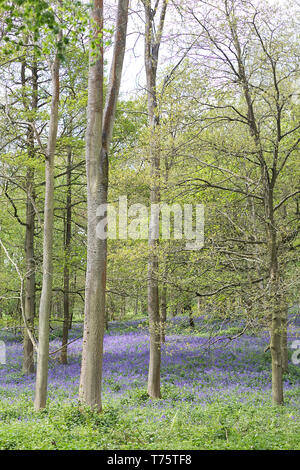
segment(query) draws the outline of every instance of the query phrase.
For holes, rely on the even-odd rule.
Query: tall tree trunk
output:
[[[33,204],[35,197],[34,181],[35,173],[34,168],[28,168],[26,176],[26,187],[27,191],[26,202],[26,216],[25,239],[26,278],[25,282],[24,303],[24,313],[29,329],[33,335],[36,300],[35,262],[34,242],[35,230],[35,210]],[[23,355],[23,360],[22,369],[25,374],[29,374],[34,372],[34,348],[26,327],[24,330]],[[32,66],[32,89],[31,110],[36,111],[38,103],[38,99],[37,66],[35,60]],[[28,146],[28,153],[29,159],[34,159],[34,135],[33,128],[29,125],[27,138]],[[26,63],[22,64],[22,84],[25,88],[26,84],[25,79],[25,71]]]
[[[26,267],[26,277],[24,297],[24,312],[27,324],[33,334],[36,298],[36,293],[34,249],[35,212],[32,203],[31,198],[34,198],[34,170],[28,168],[27,175],[27,190],[26,213],[25,249]],[[26,328],[24,330],[23,355],[23,362],[22,369],[25,374],[29,374],[34,372],[34,350],[33,345]]]
[[[79,392],[79,397],[81,401],[98,410],[102,411],[101,392],[103,348],[103,339],[105,327],[105,307],[107,244],[106,239],[97,238],[97,210],[100,205],[107,203],[108,178],[108,154],[112,133],[121,79],[126,40],[128,9],[128,0],[119,0],[114,50],[104,117],[102,126],[103,88],[103,46],[99,44],[97,60],[91,54],[89,71],[86,148],[87,187],[88,197],[88,237],[84,329],[82,361]],[[91,16],[95,26],[93,37],[97,38],[102,34],[103,24],[103,0],[94,0]]]
[[[106,277],[106,240],[100,240],[96,235],[97,219],[97,207],[107,202],[107,163],[103,162],[101,150],[102,143],[103,83],[103,45],[99,44],[97,48],[97,59],[90,53],[90,59],[88,83],[88,97],[86,143],[87,198],[87,261],[83,347],[79,394],[80,400],[99,411],[102,409],[101,396],[102,363],[103,349],[103,339],[105,323],[105,299]],[[91,18],[95,26],[93,37],[94,41],[101,36],[103,29],[103,0],[94,0],[91,14]]]
[[[282,311],[282,316],[281,337],[281,342],[282,358],[282,362],[283,374],[287,373],[288,371],[288,338],[287,333],[288,327],[287,329],[288,321],[288,306],[287,301],[283,302]]]
[[[270,334],[271,338],[270,345],[272,360],[272,398],[273,404],[278,405],[283,404],[283,378],[282,355],[282,347],[281,343],[282,329],[281,292],[279,267],[278,262],[278,251],[276,226],[274,218],[274,200],[273,193],[276,181],[278,175],[276,166],[278,158],[278,151],[275,146],[273,158],[272,176],[269,175],[268,165],[265,159],[259,129],[259,125],[256,119],[255,113],[254,102],[251,92],[251,87],[246,72],[244,59],[240,42],[237,31],[237,26],[236,19],[232,16],[226,1],[226,16],[230,29],[238,63],[238,75],[242,88],[247,108],[247,117],[250,134],[252,135],[256,147],[258,159],[261,171],[261,179],[263,183],[264,207],[264,216],[266,223],[266,230],[268,239],[267,246],[267,251],[269,270],[268,294],[270,299],[269,306],[271,310],[271,317]],[[280,137],[277,126],[277,143],[279,146]],[[280,128],[280,118],[277,123]]]
[[[70,331],[72,328],[73,320],[73,316],[74,310],[75,300],[74,296],[72,296],[70,302],[70,309],[69,322],[69,326],[68,327]],[[74,270],[74,280],[73,282],[74,292],[76,291],[77,281],[76,267]]]
[[[60,359],[62,364],[67,364],[68,360],[67,355],[67,348],[69,328],[70,318],[70,262],[71,240],[72,232],[71,234],[72,214],[72,188],[71,184],[72,168],[72,151],[70,146],[68,149],[67,176],[66,174],[67,183],[67,193],[66,210],[65,233],[65,244],[64,251],[65,255],[64,266],[64,312],[63,329],[62,344],[61,357]]]
[[[144,0],[145,20],[145,64],[147,88],[148,106],[148,119],[151,132],[150,143],[151,172],[150,205],[159,204],[160,200],[160,150],[159,127],[159,116],[156,86],[158,59],[167,5],[167,0],[163,0],[160,15],[157,31],[155,25],[155,15],[157,11],[158,4],[152,9],[150,0]],[[160,330],[159,295],[159,289],[158,274],[159,264],[157,252],[158,244],[157,234],[159,222],[155,216],[154,216],[151,222],[149,232],[148,285],[148,310],[150,342],[150,353],[148,377],[148,393],[151,398],[160,398],[161,339]]]
[[[164,272],[162,284],[161,295],[161,300],[160,323],[160,329],[161,343],[165,343],[166,319],[167,321],[167,286],[168,270],[168,266],[167,259],[165,259],[164,262],[163,272]],[[164,184],[166,188],[168,187],[169,173],[170,166],[168,161],[168,157],[166,155],[164,161]],[[173,150],[174,152],[174,147]]]
[[[161,315],[160,313],[161,320],[161,326],[160,330],[161,338],[161,343],[165,343],[165,332],[166,328],[167,310],[167,289],[166,285],[163,285],[161,295]]]
[[[282,306],[282,315],[281,338],[281,344],[282,358],[282,362],[283,374],[286,374],[288,371],[288,301],[285,293],[282,294],[283,299]],[[284,205],[281,209],[283,219],[286,224],[287,214],[287,207]],[[287,187],[283,193],[285,198],[288,194]]]
[[[274,303],[272,307],[271,333],[271,337],[270,346],[272,358],[272,398],[273,404],[278,405],[282,405],[284,401],[283,396],[283,378],[282,355],[281,334],[282,328],[281,315],[281,311],[280,307],[276,303],[276,297],[274,292]],[[273,289],[276,285],[274,282]]]
[[[47,146],[45,168],[45,180],[46,184],[45,189],[44,222],[43,239],[43,274],[42,287],[39,310],[39,338],[37,368],[34,409],[38,410],[46,406],[47,393],[48,371],[49,345],[49,325],[51,305],[52,289],[53,263],[53,232],[54,210],[54,161],[56,145],[58,126],[59,90],[59,76],[60,62],[57,54],[51,67],[52,89],[52,95],[48,142]]]
[[[278,253],[276,229],[274,218],[273,199],[273,191],[270,185],[266,191],[266,204],[265,202],[266,211],[265,218],[268,222],[267,226],[268,242],[268,250],[270,267],[269,276],[270,301],[269,304],[272,310],[270,334],[271,338],[270,343],[270,347],[272,359],[272,400],[274,405],[281,405],[284,403],[283,392],[283,373],[282,350],[282,307],[280,287],[280,278],[278,260]]]

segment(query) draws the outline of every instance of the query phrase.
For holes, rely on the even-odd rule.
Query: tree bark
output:
[[[104,117],[102,116],[103,98],[103,44],[98,45],[98,58],[90,56],[89,75],[86,144],[86,156],[88,207],[88,235],[86,284],[84,330],[82,360],[79,393],[80,400],[100,412],[102,410],[101,393],[103,348],[103,341],[105,326],[105,299],[106,283],[107,243],[106,239],[99,239],[96,234],[97,222],[97,210],[100,205],[107,203],[108,178],[108,153],[112,134],[119,91],[125,50],[128,12],[128,0],[119,0],[114,50]],[[94,0],[91,15],[95,25],[94,34],[94,39],[103,33],[103,0]]]
[[[90,59],[88,83],[88,96],[87,119],[86,144],[87,198],[87,260],[83,347],[79,394],[80,400],[90,406],[102,411],[101,396],[103,341],[105,318],[106,255],[106,240],[99,240],[96,235],[97,219],[97,207],[107,202],[107,165],[102,160],[102,118],[103,96],[103,45],[99,44],[97,48],[97,59],[90,53]],[[91,14],[91,18],[94,22],[94,40],[101,37],[103,29],[103,0],[94,0]]]
[[[26,213],[25,249],[26,267],[26,274],[24,306],[24,313],[31,332],[33,333],[36,301],[36,293],[34,247],[35,212],[31,200],[34,196],[34,170],[30,169],[27,172],[27,190]],[[23,360],[22,369],[25,374],[30,374],[34,372],[34,350],[33,345],[26,328],[24,330],[23,353]]]
[[[283,374],[287,373],[288,371],[288,338],[287,334],[288,314],[288,306],[287,302],[284,302],[283,305],[282,309],[282,313],[281,342],[282,358],[282,362]]]
[[[34,180],[35,176],[34,168],[28,168],[26,176],[26,187],[27,191],[26,202],[26,215],[25,238],[25,248],[26,274],[24,298],[24,313],[28,326],[33,335],[36,300],[35,262],[34,240],[35,234],[35,210],[33,206],[33,202],[35,198]],[[34,363],[34,348],[28,333],[27,328],[24,329],[23,354],[23,360],[22,369],[25,374],[29,374],[33,373],[35,368]],[[36,111],[38,104],[38,97],[37,66],[35,60],[32,66],[32,89],[31,110]],[[28,155],[29,159],[34,159],[34,133],[32,127],[29,125],[27,134],[28,150]],[[25,88],[26,84],[25,79],[25,73],[26,63],[22,64],[23,71],[22,76],[22,84]]]
[[[267,222],[268,246],[270,271],[269,272],[270,300],[270,306],[272,310],[270,334],[271,338],[270,343],[270,347],[272,359],[272,401],[274,405],[281,405],[284,403],[283,392],[283,373],[282,350],[282,312],[281,303],[280,280],[278,260],[278,253],[276,227],[274,219],[273,198],[273,191],[270,186],[266,189],[265,218]]]
[[[67,175],[66,173],[67,185],[66,217],[65,226],[65,246],[64,250],[65,254],[64,267],[64,317],[63,326],[62,347],[60,360],[62,364],[68,364],[67,350],[67,346],[69,333],[70,315],[70,263],[72,228],[72,187],[71,183],[72,171],[72,151],[70,147],[68,149]]]
[[[54,209],[54,161],[56,145],[58,126],[59,90],[59,77],[60,61],[57,53],[51,67],[52,89],[52,95],[48,142],[47,146],[45,168],[45,180],[46,184],[45,189],[44,221],[43,238],[43,274],[42,287],[39,310],[39,338],[37,368],[34,406],[36,411],[46,406],[47,393],[48,371],[49,345],[49,323],[51,306],[52,288],[53,264],[53,231]]]
[[[202,308],[201,299],[199,296],[197,299],[197,309],[198,315],[201,315],[202,311]]]
[[[136,293],[135,306],[135,316],[139,315],[138,314],[139,306],[139,299],[138,292]]]
[[[277,231],[274,216],[274,198],[273,194],[277,176],[277,170],[276,166],[278,158],[278,147],[280,139],[280,117],[277,123],[277,134],[278,144],[274,151],[272,173],[270,177],[267,163],[264,156],[259,129],[254,110],[254,101],[252,97],[248,78],[246,73],[242,50],[238,36],[236,22],[229,11],[227,1],[226,4],[226,14],[232,37],[233,43],[235,48],[238,65],[238,75],[242,88],[247,107],[247,117],[250,134],[252,135],[257,151],[257,155],[261,171],[262,191],[264,202],[264,217],[266,225],[266,231],[268,239],[267,244],[267,252],[269,272],[269,280],[268,284],[271,314],[270,335],[271,336],[270,345],[272,360],[272,402],[276,405],[282,405],[284,401],[283,398],[283,373],[282,350],[282,320],[280,282],[280,277],[278,259]],[[277,83],[274,87],[278,87]]]
[[[152,9],[150,0],[144,0],[145,22],[145,66],[147,87],[148,109],[148,117],[151,134],[150,139],[151,176],[150,199],[150,205],[159,204],[160,200],[160,150],[159,127],[159,117],[156,82],[159,51],[165,18],[167,4],[167,0],[163,0],[162,4],[157,32],[155,32],[155,25],[154,18],[157,11],[157,7]],[[150,354],[148,376],[148,393],[151,398],[161,398],[160,386],[161,344],[159,302],[159,289],[158,274],[159,264],[157,252],[158,244],[156,237],[159,221],[153,219],[149,231],[149,239],[148,244],[149,248],[148,269],[148,310],[150,342]]]
[[[194,322],[192,308],[190,304],[187,308],[187,309],[189,313],[189,325],[191,328],[195,328],[195,324]]]
[[[163,285],[161,295],[161,329],[160,327],[161,335],[161,343],[165,343],[165,332],[166,328],[167,310],[167,289],[166,285]]]

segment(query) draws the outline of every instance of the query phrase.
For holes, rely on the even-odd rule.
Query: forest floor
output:
[[[148,336],[144,321],[111,322],[104,341],[103,390],[104,413],[98,415],[78,403],[78,389],[81,355],[81,338],[69,345],[69,365],[60,364],[58,355],[51,356],[49,375],[49,400],[45,410],[35,413],[32,405],[35,377],[23,375],[21,368],[22,354],[22,337],[11,330],[0,330],[0,339],[6,343],[7,364],[0,366],[0,449],[170,449],[174,450],[211,449],[300,449],[300,365],[289,364],[289,372],[285,377],[285,407],[271,407],[271,364],[270,351],[263,352],[268,342],[267,334],[263,332],[259,335],[244,335],[230,341],[240,329],[239,325],[211,323],[208,329],[202,317],[195,319],[195,328],[188,327],[188,319],[181,317],[173,320],[167,331],[166,342],[162,347],[162,400],[150,400],[146,393],[148,354]],[[299,319],[289,327],[289,345],[300,336],[300,324]],[[51,352],[60,347],[61,328],[53,328],[51,339]],[[77,325],[70,331],[70,339],[79,337],[83,326]]]

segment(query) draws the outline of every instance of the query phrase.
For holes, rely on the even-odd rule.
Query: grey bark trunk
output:
[[[86,157],[88,204],[88,220],[87,261],[84,330],[82,360],[79,393],[80,400],[100,412],[102,410],[101,393],[103,349],[103,341],[105,326],[105,303],[106,281],[107,247],[106,239],[98,239],[96,232],[98,219],[97,210],[100,205],[107,203],[108,178],[108,155],[120,85],[125,50],[128,8],[128,0],[119,0],[115,43],[106,104],[103,122],[102,123],[103,91],[103,46],[99,46],[97,58],[90,56],[88,92],[87,127],[86,140]],[[103,0],[94,0],[91,15],[95,25],[94,38],[103,32]]]
[[[62,347],[60,360],[62,364],[68,364],[67,348],[69,332],[70,316],[70,260],[71,240],[72,232],[71,234],[72,224],[72,188],[71,184],[72,170],[72,152],[70,147],[68,151],[67,176],[66,174],[67,182],[67,193],[66,210],[65,233],[65,246],[64,250],[65,254],[64,267],[64,313],[63,328]]]
[[[35,198],[35,194],[34,181],[35,173],[33,168],[28,168],[26,176],[26,188],[27,192],[26,201],[25,247],[26,273],[24,295],[24,313],[27,325],[32,335],[33,334],[36,299],[35,266],[34,251],[35,210],[33,206],[33,202]],[[23,355],[22,371],[26,374],[30,374],[34,372],[34,348],[27,328],[24,328]],[[38,103],[37,91],[38,93],[37,72],[37,66],[35,60],[32,66],[31,80],[32,84],[31,110],[36,111]],[[33,160],[34,156],[34,134],[32,126],[30,124],[28,128],[27,138],[28,158]],[[26,62],[24,61],[21,68],[21,78],[24,98],[26,94],[26,79],[25,75],[26,69]],[[23,105],[27,110],[26,98]]]
[[[148,119],[151,132],[150,143],[151,175],[150,200],[151,205],[160,203],[160,150],[159,127],[159,117],[156,82],[159,51],[163,29],[167,5],[167,1],[164,0],[161,9],[159,24],[157,32],[155,33],[154,17],[157,10],[151,8],[151,1],[144,1],[145,19],[145,64],[147,88],[148,106]],[[150,342],[150,354],[148,376],[148,393],[151,398],[161,398],[160,386],[161,348],[160,320],[159,305],[159,285],[158,276],[159,262],[157,253],[158,241],[151,233],[153,229],[153,235],[157,230],[157,220],[153,225],[152,230],[149,230],[149,240],[148,244],[149,248],[148,269],[148,310]]]
[[[281,340],[282,358],[282,362],[283,374],[287,373],[288,371],[288,338],[287,333],[288,327],[287,329],[288,323],[288,306],[287,302],[283,302],[282,315]]]
[[[283,398],[283,377],[282,346],[281,342],[282,334],[282,318],[281,305],[280,278],[278,260],[278,252],[276,226],[274,218],[274,206],[273,193],[276,180],[276,167],[273,166],[272,176],[270,179],[268,168],[263,153],[260,138],[259,127],[256,120],[249,82],[245,70],[241,47],[237,33],[236,22],[230,20],[230,14],[227,10],[227,15],[237,56],[238,64],[238,70],[243,90],[244,97],[247,105],[247,113],[249,129],[254,140],[261,169],[261,173],[263,184],[264,204],[264,208],[268,240],[267,253],[269,261],[269,306],[272,312],[271,317],[270,334],[271,338],[270,345],[272,360],[272,400],[274,405],[282,405],[284,401]]]
[[[47,393],[48,371],[49,345],[49,323],[51,306],[52,288],[53,260],[53,251],[54,187],[54,160],[56,145],[58,125],[59,91],[59,74],[60,62],[57,54],[51,67],[52,87],[52,95],[48,142],[47,147],[45,167],[45,179],[46,183],[45,192],[44,220],[43,241],[43,274],[42,287],[39,310],[39,338],[37,368],[34,406],[37,411],[46,406]]]
[[[101,394],[103,340],[105,321],[105,297],[106,275],[106,240],[100,240],[96,235],[97,219],[97,209],[101,204],[105,204],[107,199],[107,165],[102,159],[102,130],[103,86],[103,47],[101,43],[98,47],[98,56],[96,60],[91,53],[90,60],[88,83],[88,97],[86,143],[87,198],[87,262],[85,300],[83,347],[79,394],[80,400],[99,411],[102,411]],[[95,24],[94,39],[103,33],[103,0],[94,0],[91,16]]]
[[[270,334],[271,338],[270,345],[272,360],[272,400],[274,405],[281,405],[284,403],[283,390],[283,368],[282,345],[282,312],[280,286],[280,280],[278,260],[276,228],[274,219],[273,200],[273,192],[270,187],[266,193],[266,201],[265,205],[266,209],[266,219],[268,221],[268,245],[270,269],[269,281],[270,289],[270,306],[272,310]]]
[[[167,310],[167,289],[166,285],[163,285],[161,295],[161,339],[161,343],[165,343],[165,332],[166,328]]]
[[[25,250],[26,264],[26,278],[25,287],[24,312],[28,327],[33,334],[36,300],[36,293],[34,249],[34,238],[35,216],[35,212],[30,198],[34,198],[34,170],[29,169],[27,172],[27,191],[26,214]],[[33,345],[26,328],[24,330],[23,355],[23,362],[22,369],[25,374],[29,374],[34,372],[34,350]]]

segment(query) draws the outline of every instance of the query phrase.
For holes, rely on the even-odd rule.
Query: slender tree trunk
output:
[[[273,198],[273,193],[272,188],[269,187],[266,192],[266,215],[265,217],[268,222],[267,230],[268,236],[268,248],[270,264],[269,284],[270,286],[270,306],[272,310],[270,336],[271,336],[270,347],[272,359],[272,400],[274,405],[281,405],[284,403],[283,392],[283,369],[282,346],[282,316],[279,267],[278,260],[276,228],[274,219]]]
[[[122,297],[121,310],[121,317],[124,318],[125,318],[126,314],[126,297],[124,296]]]
[[[24,312],[27,324],[33,334],[36,297],[35,269],[34,252],[34,238],[35,218],[35,214],[31,199],[34,198],[34,170],[30,169],[27,172],[27,191],[26,214],[25,248],[26,266],[26,274],[24,306]],[[22,369],[25,374],[29,374],[34,372],[34,350],[33,345],[26,328],[24,330],[23,355],[23,362]]]
[[[282,358],[282,362],[283,374],[284,374],[288,372],[288,338],[287,334],[288,314],[288,306],[287,302],[283,302],[282,311],[282,316],[281,337],[281,344]]]
[[[150,344],[150,355],[148,377],[148,393],[151,398],[160,398],[160,378],[161,356],[160,322],[159,301],[159,284],[158,277],[159,263],[157,251],[158,251],[158,240],[154,238],[158,230],[157,225],[160,221],[153,221],[152,227],[149,231],[149,241],[148,278],[148,312],[149,322]],[[152,186],[150,190],[150,201],[151,205],[158,204],[160,199],[159,192],[159,154],[156,150],[155,152],[152,145],[151,179],[152,181]],[[153,142],[155,140],[153,135]],[[152,232],[154,237],[152,239]]]
[[[199,297],[197,297],[197,307],[198,315],[201,315],[202,311],[201,298]]]
[[[165,343],[165,332],[166,328],[167,310],[167,289],[166,285],[163,285],[161,295],[161,343]]]
[[[280,309],[275,304],[272,309],[271,332],[271,339],[270,346],[272,358],[272,398],[273,404],[278,405],[282,405],[284,401],[283,396],[283,369],[282,365],[281,340],[281,330],[282,326],[281,319],[281,313]]]
[[[70,316],[70,262],[71,240],[72,232],[71,234],[72,216],[72,188],[71,184],[72,168],[72,151],[69,147],[68,152],[67,175],[66,174],[67,182],[67,193],[66,210],[65,233],[65,245],[64,276],[64,312],[63,331],[62,344],[61,357],[60,359],[62,364],[67,364],[68,360],[67,355],[67,347],[69,330]]]
[[[73,317],[75,301],[74,296],[71,297],[70,306],[69,324],[68,328],[69,328],[70,331],[72,329]],[[74,291],[76,291],[77,280],[76,269],[74,269],[74,284],[73,282],[74,287]]]
[[[69,322],[68,329],[70,330],[72,329],[73,317],[73,302],[72,300],[71,305],[72,305],[70,314],[69,318]]]
[[[192,308],[190,304],[187,308],[189,315],[189,325],[192,329],[193,327],[194,329],[195,325],[193,317]]]
[[[109,311],[106,307],[105,318],[105,330],[108,331],[109,329]]]
[[[135,305],[135,316],[139,315],[138,314],[139,300],[139,298],[138,293],[136,294]]]
[[[163,270],[164,272],[161,293],[161,300],[160,323],[160,327],[161,343],[165,343],[166,319],[167,321],[167,285],[168,269],[168,265],[167,260],[165,260]],[[170,168],[167,155],[164,159],[164,184],[166,188],[168,186],[169,174],[169,170]],[[173,150],[174,152],[174,147]]]
[[[288,373],[288,303],[285,292],[282,296],[283,297],[282,308],[282,317],[281,338],[282,361],[283,374]],[[281,209],[282,217],[285,222],[287,218],[287,207],[283,206]],[[287,187],[284,193],[285,198],[288,194]]]
[[[260,164],[264,198],[264,217],[267,225],[266,230],[268,238],[267,247],[267,254],[269,261],[269,280],[268,284],[271,314],[270,334],[271,338],[270,345],[272,360],[272,400],[275,405],[283,405],[283,382],[282,349],[281,339],[282,333],[282,322],[280,282],[280,277],[278,261],[278,252],[276,226],[274,218],[274,206],[273,193],[276,182],[277,174],[276,164],[278,155],[274,154],[273,161],[272,175],[270,178],[268,167],[264,156],[259,129],[255,114],[254,101],[251,95],[251,88],[247,77],[241,45],[237,33],[236,20],[232,18],[226,2],[227,21],[229,23],[238,63],[238,73],[247,107],[247,115],[249,130],[254,140],[256,146],[258,159]]]
[[[52,288],[53,262],[53,231],[54,209],[54,160],[56,145],[58,125],[59,91],[59,74],[60,62],[57,54],[51,67],[52,87],[52,98],[48,140],[45,167],[45,179],[46,183],[45,192],[44,220],[43,241],[43,274],[42,287],[39,310],[39,338],[37,368],[35,396],[35,409],[38,410],[46,406],[47,393],[48,371],[49,345],[49,323],[51,306]]]
[[[103,45],[98,45],[98,57],[90,56],[88,92],[86,151],[88,218],[87,265],[86,280],[84,331],[82,361],[79,392],[79,397],[81,401],[98,410],[102,411],[101,392],[103,348],[103,339],[105,327],[105,307],[107,244],[106,239],[99,238],[96,231],[98,219],[97,210],[100,205],[107,203],[108,178],[108,153],[111,139],[120,84],[125,50],[128,8],[128,0],[119,0],[115,44],[103,122],[102,123],[103,91]],[[95,26],[93,36],[95,40],[102,34],[103,26],[103,0],[94,0],[91,15]]]
[[[101,397],[102,363],[103,351],[103,339],[105,324],[105,299],[106,277],[106,240],[99,239],[96,234],[97,222],[97,210],[100,205],[107,203],[107,163],[102,161],[102,130],[103,86],[103,45],[99,44],[97,48],[97,59],[90,53],[90,59],[88,83],[88,98],[86,144],[87,197],[87,217],[88,221],[87,238],[87,261],[83,347],[79,394],[80,400],[100,411],[102,410]],[[103,0],[94,0],[91,15],[94,25],[94,41],[103,33]]]
[[[35,230],[35,210],[33,206],[33,202],[35,198],[34,180],[35,174],[34,168],[28,168],[26,178],[27,199],[26,200],[26,216],[25,239],[26,278],[25,283],[24,313],[28,326],[33,334],[36,300],[35,262],[34,242]],[[26,328],[24,330],[23,355],[23,360],[22,369],[25,374],[29,374],[34,372],[34,350],[33,345]],[[34,61],[32,68],[32,94],[31,107],[32,111],[36,111],[38,103],[37,65]],[[28,144],[28,155],[30,159],[34,158],[34,133],[32,127],[29,125],[27,138]],[[25,88],[26,84],[25,79],[25,69],[26,65],[24,61],[22,68],[22,84]]]
[[[158,29],[156,30],[154,17],[157,11],[157,8],[152,9],[150,0],[144,0],[145,20],[145,64],[147,88],[148,106],[148,119],[151,132],[150,143],[151,173],[150,205],[159,204],[160,200],[160,150],[159,127],[159,116],[156,86],[158,59],[167,5],[167,1],[163,0],[160,15]],[[157,232],[159,232],[159,221],[154,217],[150,225],[149,236],[148,283],[148,310],[150,342],[150,354],[148,376],[148,393],[151,398],[160,398],[161,339],[160,328],[159,297],[159,289],[158,274],[159,264],[157,251],[158,245]]]

